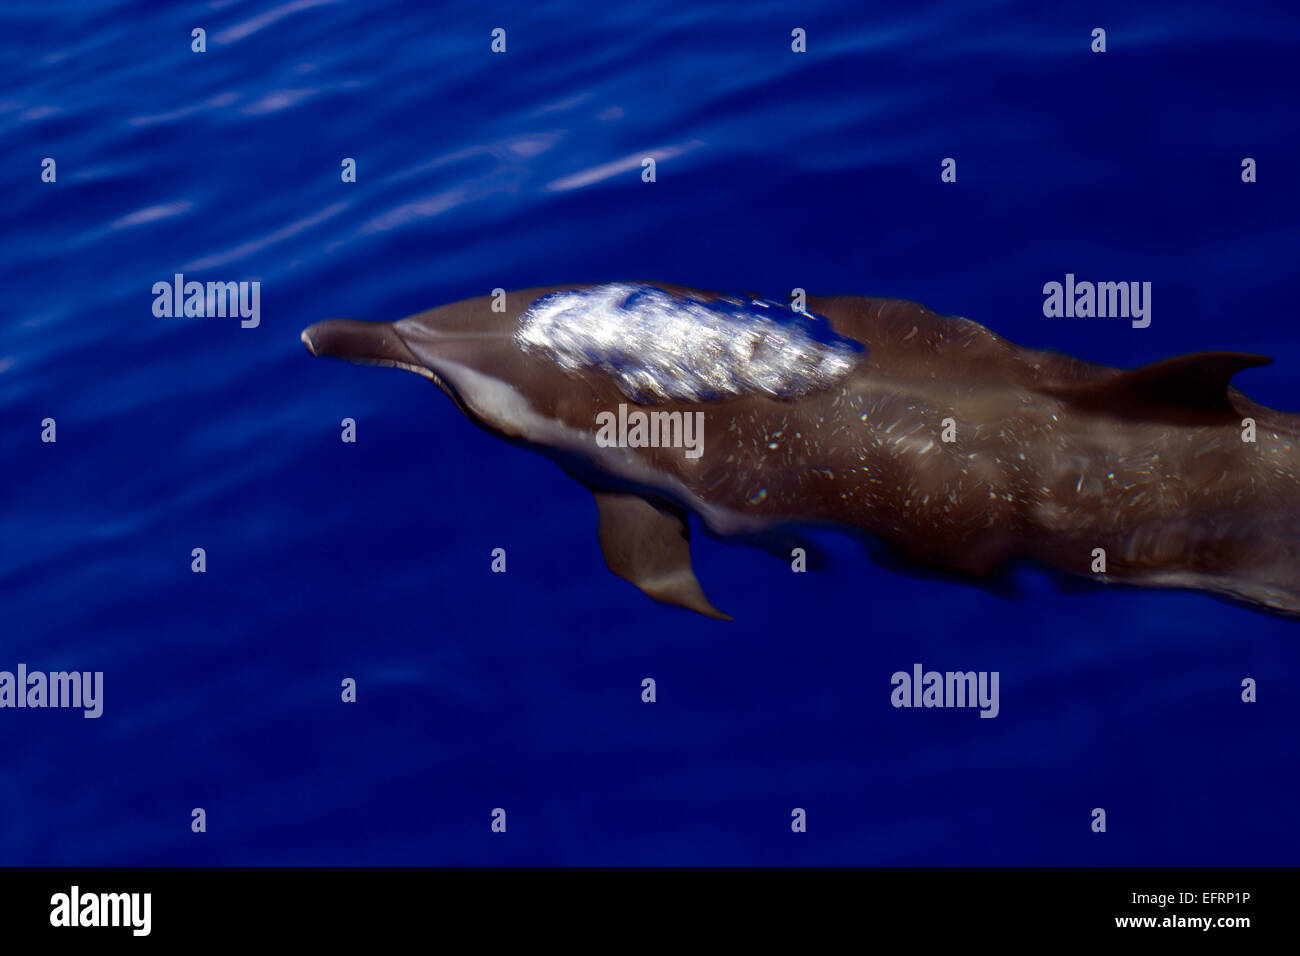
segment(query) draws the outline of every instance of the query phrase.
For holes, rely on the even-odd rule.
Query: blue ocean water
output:
[[[1194,594],[1090,589],[1064,594],[1042,573],[1016,571],[1014,598],[877,567],[845,538],[822,536],[833,567],[803,576],[757,551],[696,535],[695,570],[729,625],[654,604],[603,567],[590,495],[548,461],[485,435],[419,376],[310,359],[298,332],[324,317],[395,318],[501,287],[648,278],[713,289],[901,296],[981,322],[1013,341],[1124,367],[1196,350],[1233,349],[1277,356],[1236,383],[1267,406],[1300,410],[1294,282],[1299,233],[1296,12],[1287,5],[980,2],[575,4],[337,2],[13,2],[0,13],[0,166],[5,184],[0,337],[0,668],[104,671],[104,717],[69,711],[0,710],[0,864],[818,864],[1280,864],[1297,860],[1300,626]],[[891,708],[889,676],[913,665],[1001,673],[1001,714]],[[1043,318],[1042,285],[1065,276],[1152,281],[1152,324]],[[200,280],[261,281],[261,321],[154,317],[152,286],[178,272]],[[644,155],[658,156],[657,183],[640,181]],[[488,572],[496,547],[508,549],[508,574]],[[342,418],[358,422],[358,443],[339,442]],[[1259,681],[1258,703],[1239,700],[1244,677]],[[944,157],[958,160],[958,182],[939,182]],[[1241,182],[1242,157],[1258,161],[1258,183]],[[1089,52],[1093,28],[1107,29],[1107,53]],[[342,158],[356,158],[358,182],[340,182]],[[791,833],[793,807],[807,810],[808,833]],[[793,28],[807,30],[808,53],[790,52]],[[641,703],[642,678],[657,680],[658,702]],[[505,54],[489,51],[494,27],[508,30]],[[1107,809],[1107,833],[1090,832],[1094,807]],[[42,419],[57,420],[57,443],[40,442]],[[358,681],[357,703],[339,701],[345,677]],[[206,549],[207,573],[190,572],[194,547]],[[190,832],[194,807],[207,811],[207,833]],[[207,30],[207,52],[190,52],[194,27]],[[41,182],[43,158],[57,160],[57,182]],[[496,807],[509,814],[504,836],[489,828]]]

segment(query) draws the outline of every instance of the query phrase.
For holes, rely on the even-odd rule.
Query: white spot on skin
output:
[[[861,345],[834,333],[824,321],[781,305],[757,300],[683,298],[649,285],[620,283],[550,294],[539,299],[521,316],[515,339],[523,350],[542,354],[567,369],[599,369],[612,378],[623,393],[636,402],[720,400],[754,394],[791,398],[829,387],[847,374],[861,355]]]

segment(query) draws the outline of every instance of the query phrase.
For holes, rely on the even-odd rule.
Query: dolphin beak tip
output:
[[[301,340],[306,347],[310,354],[315,358],[318,354],[310,334],[311,330],[310,328],[303,330],[300,336]]]

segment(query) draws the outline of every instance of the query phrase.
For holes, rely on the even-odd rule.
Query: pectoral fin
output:
[[[599,509],[599,538],[607,565],[614,573],[635,585],[655,600],[684,607],[710,617],[726,620],[733,618],[715,609],[705,596],[693,572],[689,549],[689,526],[684,512],[663,502],[653,503],[640,495],[597,491],[594,495]]]

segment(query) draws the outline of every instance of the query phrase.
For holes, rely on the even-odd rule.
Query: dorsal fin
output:
[[[1231,352],[1201,352],[1173,357],[1084,384],[1062,385],[1047,390],[1086,410],[1128,418],[1169,421],[1181,424],[1208,424],[1235,420],[1240,417],[1232,405],[1228,392],[1230,380],[1239,371],[1272,363],[1272,358],[1255,354]]]

